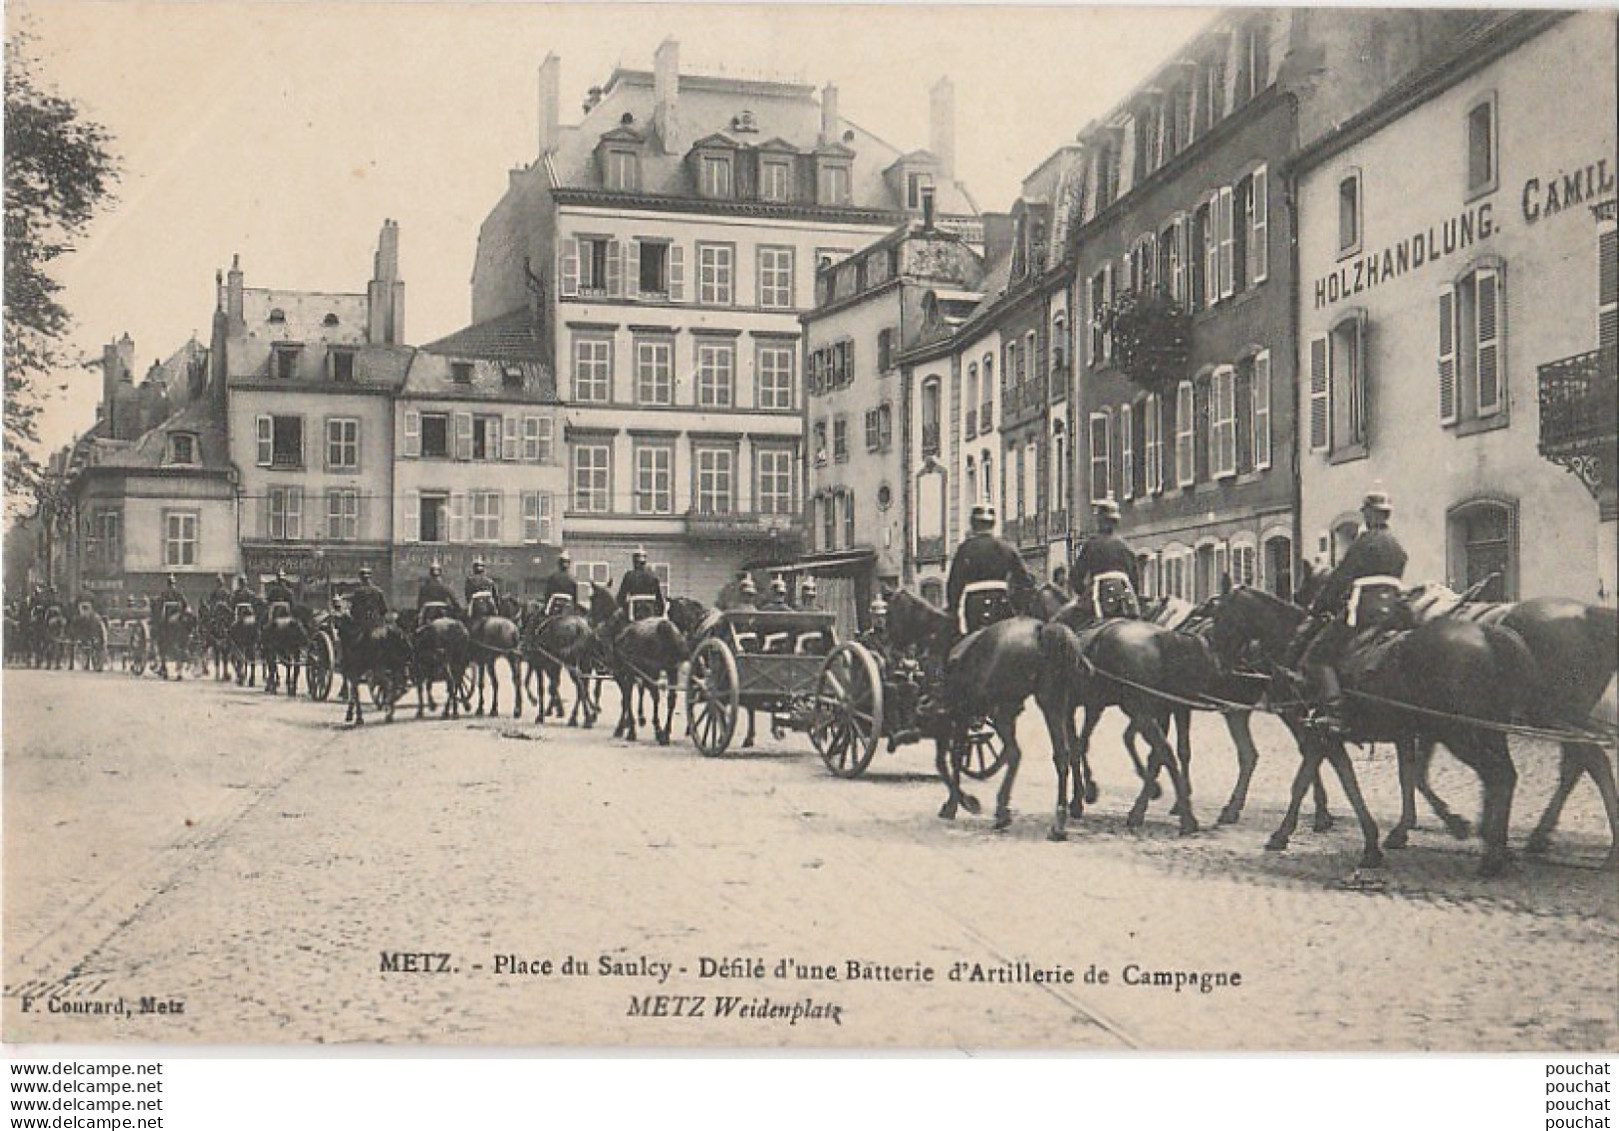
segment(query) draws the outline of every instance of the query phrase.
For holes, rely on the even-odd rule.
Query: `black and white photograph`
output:
[[[598,1050],[614,1053],[1539,1054],[1609,1063],[1619,1041],[1619,612],[1619,12],[1612,10],[26,1],[5,7],[3,1041],[15,1048]]]

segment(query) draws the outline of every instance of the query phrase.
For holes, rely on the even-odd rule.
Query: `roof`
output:
[[[441,394],[461,399],[481,399],[538,403],[557,403],[556,381],[546,359],[541,323],[526,307],[469,326],[419,348],[403,389],[413,395]],[[469,381],[456,381],[453,365],[458,362],[472,362]],[[508,371],[522,374],[522,386],[508,384]]]
[[[85,445],[86,467],[134,471],[163,469],[180,472],[219,473],[228,471],[231,465],[226,431],[212,417],[210,404],[205,400],[190,404],[156,427],[149,430],[134,441],[109,441],[96,438]],[[170,437],[178,433],[188,433],[197,436],[199,450],[195,464],[177,465],[169,463]]]

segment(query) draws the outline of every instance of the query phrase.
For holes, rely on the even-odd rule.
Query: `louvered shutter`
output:
[[[1311,339],[1309,358],[1309,451],[1326,451],[1330,443],[1330,415],[1329,339],[1324,335]],[[1452,374],[1452,393],[1454,387]]]
[[[465,542],[467,538],[467,495],[463,492],[452,492],[449,501],[448,541],[457,544]]]
[[[302,540],[302,534],[301,526],[303,493],[301,488],[288,488],[285,492],[286,509],[285,536],[288,540]]]
[[[1228,186],[1220,189],[1218,194],[1220,219],[1220,294],[1222,298],[1229,297],[1235,293],[1235,235],[1234,194],[1232,188]]]
[[[412,490],[405,493],[403,499],[404,512],[402,518],[401,528],[404,533],[404,541],[411,543],[416,543],[420,541],[420,522],[421,508],[419,491]]]
[[[1251,210],[1252,224],[1248,240],[1249,265],[1248,277],[1254,283],[1264,282],[1268,275],[1268,168],[1262,165],[1253,173],[1251,181]]]
[[[1212,308],[1218,300],[1220,289],[1219,195],[1216,191],[1207,198],[1206,218],[1202,251],[1204,260],[1203,308]]]
[[[1150,394],[1145,401],[1142,424],[1144,434],[1145,466],[1144,473],[1145,489],[1149,495],[1161,492],[1163,482],[1161,424],[1161,418],[1157,394]]]
[[[1211,385],[1212,409],[1213,421],[1211,435],[1212,444],[1211,459],[1214,477],[1230,476],[1236,469],[1234,368],[1223,366],[1214,373]]]
[[[1477,382],[1478,412],[1481,417],[1496,414],[1501,407],[1500,339],[1502,306],[1499,274],[1492,269],[1480,269],[1476,274],[1477,338]]]
[[[560,252],[560,263],[559,272],[561,281],[560,292],[563,297],[576,297],[579,292],[579,245],[577,239],[567,238],[562,241]]]
[[[681,244],[671,243],[667,250],[668,298],[671,302],[685,302],[685,280],[684,249]]]
[[[540,493],[538,497],[539,529],[539,541],[550,543],[556,540],[554,536],[552,512],[553,499],[550,493]]]
[[[632,238],[625,244],[623,286],[623,292],[627,298],[639,298],[639,279],[641,242],[637,239]]]
[[[1109,444],[1110,418],[1106,413],[1091,413],[1089,424],[1091,498],[1094,502],[1105,499],[1110,492],[1109,474],[1110,462]]]
[[[1598,348],[1609,349],[1619,347],[1619,225],[1610,220],[1599,227],[1598,244],[1599,281],[1598,286]]]
[[[515,461],[519,459],[520,453],[520,441],[519,430],[520,420],[518,416],[508,414],[502,416],[502,429],[501,458],[505,461]]]
[[[1175,456],[1177,485],[1184,487],[1192,485],[1195,474],[1194,443],[1195,437],[1193,384],[1183,381],[1178,385],[1175,406]]]
[[[1108,306],[1112,305],[1116,296],[1115,278],[1113,266],[1110,261],[1104,269],[1103,290],[1104,303]],[[1105,359],[1110,361],[1114,354],[1114,339],[1112,331],[1109,329],[1104,332],[1103,341],[1103,355]]]
[[[261,414],[256,417],[256,462],[258,466],[270,466],[273,462],[273,417]]]
[[[623,288],[623,249],[619,240],[607,240],[605,263],[605,282],[607,293],[612,296],[620,296]]]
[[[471,413],[459,412],[453,414],[454,434],[454,455],[457,460],[471,460],[473,452],[473,419]]]
[[[1118,289],[1119,293],[1128,293],[1133,289],[1134,283],[1132,268],[1132,255],[1127,252],[1119,258],[1119,284]]]
[[[404,414],[404,456],[411,458],[419,458],[421,454],[421,419],[420,412],[416,410],[406,410]]]
[[[1453,287],[1447,286],[1439,294],[1438,310],[1439,326],[1438,371],[1440,421],[1446,425],[1458,420],[1455,298]]]
[[[527,491],[521,493],[522,521],[521,537],[524,542],[531,543],[539,541],[539,496],[537,492]]]
[[[1271,354],[1266,350],[1255,356],[1253,368],[1253,461],[1256,471],[1271,467],[1270,399],[1271,395]]]
[[[1124,403],[1119,410],[1119,441],[1121,450],[1119,498],[1128,500],[1135,495],[1135,470],[1134,415],[1132,406]]]

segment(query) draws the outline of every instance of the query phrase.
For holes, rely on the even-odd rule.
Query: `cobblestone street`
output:
[[[995,834],[986,815],[941,822],[930,747],[880,754],[864,780],[833,779],[800,734],[708,761],[679,734],[670,748],[612,740],[610,721],[589,732],[504,718],[382,723],[344,729],[339,708],[212,683],[10,670],[5,675],[5,1038],[12,1042],[404,1043],[441,1045],[1057,1047],[1079,1049],[1593,1050],[1619,1045],[1619,879],[1598,867],[1609,842],[1599,799],[1587,783],[1574,793],[1549,860],[1519,859],[1504,880],[1477,878],[1479,844],[1452,842],[1426,813],[1409,850],[1391,854],[1383,890],[1345,890],[1360,840],[1335,781],[1329,786],[1339,826],[1322,835],[1304,825],[1286,854],[1263,852],[1297,761],[1271,719],[1255,719],[1263,760],[1241,825],[1213,825],[1236,768],[1219,719],[1200,719],[1194,769],[1202,834],[1179,838],[1161,800],[1139,834],[1123,828],[1133,783],[1115,719],[1103,724],[1093,754],[1103,797],[1062,845],[1045,840],[1055,777],[1032,711],[1011,830]],[[1517,740],[1513,847],[1519,847],[1555,784],[1555,752]],[[1392,750],[1355,757],[1374,812],[1385,830],[1399,813]],[[1441,753],[1434,785],[1469,818],[1477,818],[1477,778]],[[1137,985],[1141,970],[1240,975],[1240,984],[1210,988]]]

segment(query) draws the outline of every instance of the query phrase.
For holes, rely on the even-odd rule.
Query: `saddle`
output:
[[[577,601],[574,596],[563,593],[555,593],[547,601],[542,613],[548,618],[552,618],[568,614],[577,607]]]
[[[430,601],[422,605],[419,614],[419,624],[423,628],[435,620],[450,617],[450,608],[447,603],[440,601]]]
[[[1092,577],[1091,590],[1092,609],[1098,620],[1117,617],[1140,618],[1139,602],[1127,574],[1117,571],[1108,571]]]
[[[1004,580],[969,582],[963,589],[958,618],[958,630],[964,636],[1016,615],[1012,606],[1009,587]]]
[[[626,602],[626,611],[631,621],[636,622],[658,616],[658,599],[651,596],[630,596]]]

